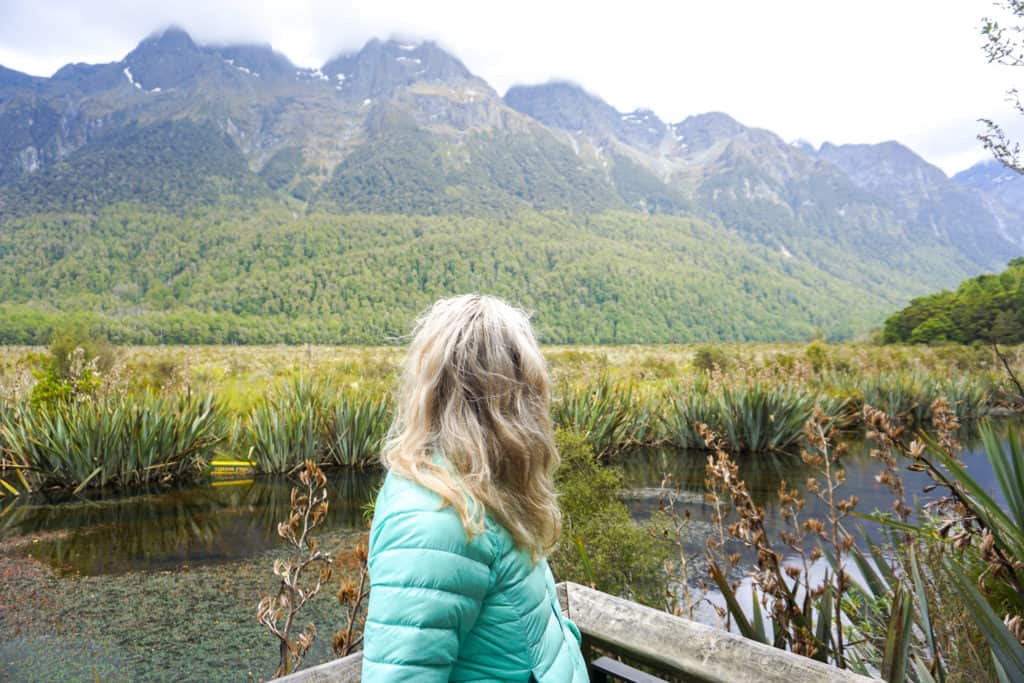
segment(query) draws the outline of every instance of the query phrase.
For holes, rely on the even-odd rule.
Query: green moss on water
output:
[[[278,588],[271,570],[274,559],[287,555],[287,549],[274,532],[277,522],[287,517],[290,483],[283,479],[259,479],[128,495],[78,497],[58,503],[35,497],[16,501],[0,518],[0,681],[229,681],[270,679],[277,664],[278,642],[256,623],[255,610],[261,596]],[[342,556],[336,575],[352,569],[347,557],[366,527],[361,508],[372,497],[380,473],[335,472],[330,484],[331,510],[318,537],[322,547]],[[336,599],[337,577],[306,608],[296,628],[313,621],[322,635],[305,660],[307,666],[331,659],[331,633],[342,625],[343,617]]]
[[[280,550],[266,551],[245,560],[195,567],[183,566],[173,571],[135,572],[113,575],[59,577],[53,570],[14,550],[32,540],[23,538],[10,540],[1,547],[0,574],[3,578],[4,608],[0,613],[0,628],[7,636],[0,644],[0,678],[21,681],[68,681],[93,680],[93,671],[101,681],[230,681],[270,679],[277,661],[277,642],[255,621],[255,608],[262,592],[272,592],[276,586],[270,568],[274,558],[282,556]],[[330,634],[341,625],[343,617],[335,596],[336,583],[332,581],[308,606],[301,624],[313,620],[321,634],[306,660],[307,666],[331,659]],[[351,548],[359,535],[351,531],[321,534],[321,543],[339,550]]]

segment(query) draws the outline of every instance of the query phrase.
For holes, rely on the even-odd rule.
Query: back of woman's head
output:
[[[418,320],[399,385],[396,415],[381,457],[387,468],[436,492],[458,512],[469,535],[482,532],[486,511],[505,527],[518,545],[538,556],[548,551],[558,538],[560,518],[551,476],[558,463],[549,412],[550,386],[547,367],[526,314],[493,297],[472,294],[440,300],[423,313]]]

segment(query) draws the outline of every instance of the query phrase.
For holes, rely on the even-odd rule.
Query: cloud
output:
[[[972,122],[981,115],[1015,122],[1002,96],[1019,79],[1017,70],[985,64],[977,27],[992,7],[988,0],[865,0],[855,4],[803,0],[711,2],[634,2],[629,4],[539,0],[496,3],[455,0],[410,1],[290,0],[279,2],[243,2],[239,0],[136,0],[131,3],[109,0],[4,0],[0,7],[0,64],[46,76],[68,61],[117,61],[148,33],[170,24],[180,24],[200,42],[269,42],[301,66],[316,66],[339,52],[357,49],[371,37],[434,38],[502,92],[512,84],[571,78],[624,111],[647,106],[671,122],[702,111],[723,110],[745,123],[771,129],[787,139],[802,137],[816,144],[901,140],[950,173],[985,157]]]

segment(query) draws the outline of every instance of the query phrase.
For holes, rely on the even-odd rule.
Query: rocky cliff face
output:
[[[995,218],[998,232],[1006,240],[1024,249],[1024,176],[994,160],[990,160],[978,164],[955,175],[952,180],[962,187],[980,194],[985,205]]]
[[[623,112],[567,81],[511,88],[503,98],[438,44],[374,40],[315,69],[297,67],[268,45],[198,45],[183,30],[171,28],[148,37],[118,63],[66,65],[47,80],[0,68],[0,210],[22,213],[70,206],[81,211],[100,201],[130,200],[140,186],[181,188],[190,165],[206,185],[216,184],[221,194],[282,196],[310,207],[433,213],[555,208],[583,211],[618,209],[713,216],[745,239],[792,257],[824,263],[851,252],[866,258],[897,259],[885,252],[911,253],[915,248],[948,247],[977,268],[993,268],[1019,253],[1024,242],[1024,190],[1021,183],[1002,182],[1000,170],[987,166],[951,179],[899,143],[813,147],[786,143],[772,132],[746,126],[722,112],[704,113],[669,124],[647,109]],[[189,201],[190,193],[174,191],[175,201]]]
[[[971,259],[981,263],[997,263],[1013,256],[1018,245],[1000,225],[998,214],[1002,209],[980,192],[953,181],[941,171],[901,144],[891,141],[873,145],[823,145],[818,155],[834,164],[844,172],[860,187],[868,191],[889,207],[897,221],[913,239],[924,242],[934,239],[951,241]]]
[[[691,116],[680,122],[666,125],[650,111],[622,113],[570,83],[515,87],[506,96],[506,103],[552,127],[566,131],[578,147],[614,151],[659,178],[665,185],[685,194],[698,206],[708,208],[749,237],[795,255],[810,236],[826,237],[836,244],[865,252],[898,239],[919,245],[940,243],[953,246],[973,263],[995,268],[1021,251],[1020,207],[1024,207],[1024,193],[1000,192],[953,180],[900,143],[837,146],[827,143],[818,151],[806,143],[788,144],[769,131],[744,126],[726,114],[717,112]]]

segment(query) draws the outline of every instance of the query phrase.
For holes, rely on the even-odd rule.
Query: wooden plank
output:
[[[720,630],[600,592],[568,581],[565,585],[568,605],[568,614],[584,635],[598,646],[621,652],[627,657],[693,680],[723,683],[861,683],[874,680]]]
[[[604,676],[604,680],[608,680],[609,676],[614,679],[634,683],[667,683],[662,679],[624,664],[608,657],[602,657],[590,663],[591,671]]]
[[[557,596],[562,612],[567,615],[568,613],[568,597],[566,583],[563,582],[556,584],[556,590]]]
[[[346,657],[333,660],[308,669],[304,669],[289,675],[273,680],[279,683],[357,683],[361,679],[362,659],[362,653],[356,653]]]

